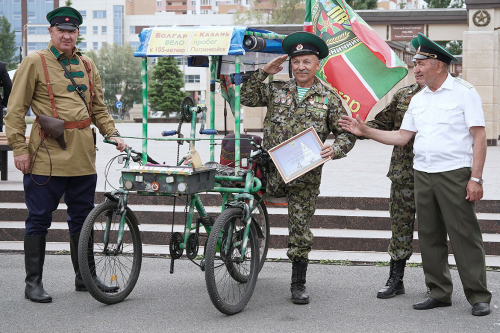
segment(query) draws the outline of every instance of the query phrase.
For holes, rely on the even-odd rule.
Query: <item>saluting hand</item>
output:
[[[284,68],[280,65],[282,65],[284,61],[286,61],[288,57],[287,55],[283,55],[276,58],[271,61],[262,67],[262,70],[267,73],[267,74],[272,75],[279,73]]]

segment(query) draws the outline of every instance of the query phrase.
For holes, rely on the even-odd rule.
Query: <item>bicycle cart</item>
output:
[[[142,257],[142,245],[138,219],[127,205],[129,194],[173,197],[175,214],[175,202],[184,198],[186,215],[183,232],[173,232],[173,219],[169,248],[171,261],[170,272],[174,273],[174,262],[185,253],[187,258],[204,270],[207,289],[212,302],[220,312],[230,315],[240,312],[250,300],[256,284],[258,274],[266,259],[270,233],[269,218],[261,193],[265,190],[260,179],[254,173],[258,165],[264,174],[269,155],[258,143],[250,141],[254,149],[248,158],[241,158],[240,142],[245,139],[240,136],[240,85],[242,81],[242,71],[253,70],[282,52],[281,40],[287,36],[241,27],[192,27],[188,28],[158,28],[146,29],[140,34],[141,44],[135,55],[143,58],[143,132],[141,152],[128,148],[117,159],[125,164],[121,170],[120,187],[106,194],[106,201],[94,208],[85,221],[79,243],[79,260],[82,277],[90,293],[96,300],[108,304],[114,304],[126,298],[134,288],[140,273]],[[164,138],[147,138],[147,58],[151,57],[188,55],[198,63],[208,60],[211,74],[210,89],[210,110],[196,105],[190,97],[185,98],[180,107],[180,121],[177,131],[163,131]],[[234,167],[223,166],[215,162],[214,153],[215,137],[215,82],[228,80],[232,86],[234,95],[230,100],[235,120],[234,142],[235,150]],[[177,143],[178,155],[181,143],[188,141],[193,150],[197,141],[206,140],[210,141],[210,161],[203,166],[196,165],[194,156],[190,166],[184,164],[185,158],[178,160],[176,165],[161,165],[149,157],[147,149],[148,140],[158,140]],[[220,193],[222,197],[221,214],[215,219],[207,214],[200,196],[202,192]],[[180,129],[185,121],[191,124],[189,137],[184,137]],[[197,137],[196,128],[198,115],[201,119],[200,137]],[[210,129],[204,129],[208,113]],[[225,78],[220,79],[222,74],[228,72]],[[105,142],[113,143],[105,137]],[[199,217],[195,219],[195,211]],[[200,244],[203,250],[200,254]]]

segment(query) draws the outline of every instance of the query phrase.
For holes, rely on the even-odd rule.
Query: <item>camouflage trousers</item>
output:
[[[390,197],[390,211],[392,235],[388,249],[389,254],[393,260],[409,259],[412,254],[413,249],[412,246],[414,226],[416,208],[415,204],[414,189],[413,185],[404,185],[396,183],[392,183]]]
[[[317,198],[320,192],[319,185],[302,183],[292,181],[288,184],[282,183],[278,186],[267,187],[269,195],[277,197],[282,197],[286,196],[288,200],[288,224],[289,236],[287,256],[291,260],[308,261],[308,253],[311,251],[313,242],[313,235],[310,229],[310,222],[315,213]],[[277,182],[271,182],[277,185]]]

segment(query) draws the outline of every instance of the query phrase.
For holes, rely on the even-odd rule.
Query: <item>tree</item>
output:
[[[465,0],[424,0],[427,4],[427,8],[463,8],[464,4],[465,4]],[[455,40],[453,41],[437,41],[435,42],[444,48],[453,55],[461,55],[463,50],[463,42]]]
[[[233,16],[233,22],[236,24],[245,24],[249,23],[258,24],[299,24],[304,22],[305,12],[305,0],[269,0],[267,4],[262,4],[257,0],[253,8],[245,12],[236,12]],[[377,9],[377,0],[346,0],[347,4],[356,10],[362,10]]]
[[[80,33],[77,39],[76,44],[77,45],[78,45],[84,41],[85,40]],[[66,0],[65,2],[65,6],[73,7],[72,6],[72,1],[70,0]]]
[[[346,2],[352,9],[357,10],[370,10],[377,9],[377,0],[346,0]]]
[[[299,24],[304,22],[305,12],[305,0],[269,0],[269,2],[265,4],[261,4],[260,1],[255,1],[254,7],[245,12],[236,12],[233,16],[233,22],[236,24],[244,24],[248,23],[259,24]]]
[[[13,29],[11,32],[11,25],[5,16],[0,16],[0,61],[5,62],[9,71],[17,67],[17,62],[14,58],[16,52],[15,39],[15,33]]]
[[[165,116],[166,115],[171,112],[178,111],[182,101],[187,94],[181,90],[184,87],[183,72],[178,68],[176,60],[172,57],[160,57],[153,69],[148,91],[148,99],[152,110],[163,111]]]
[[[465,3],[465,0],[424,0],[427,4],[427,8],[463,8]]]
[[[142,103],[142,83],[141,72],[142,68],[141,59],[133,56],[134,51],[128,43],[120,47],[118,44],[104,45],[97,53],[93,50],[88,51],[86,55],[94,60],[100,75],[104,92],[104,101],[108,108],[116,113],[118,110],[115,105],[117,101],[115,95],[120,93],[122,96],[121,100],[122,104],[121,113],[124,114],[133,107],[134,102]]]

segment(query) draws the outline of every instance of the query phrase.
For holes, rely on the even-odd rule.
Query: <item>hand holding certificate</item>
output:
[[[270,149],[269,153],[273,161],[286,184],[329,160],[331,158],[321,156],[323,145],[314,128],[312,127]]]

